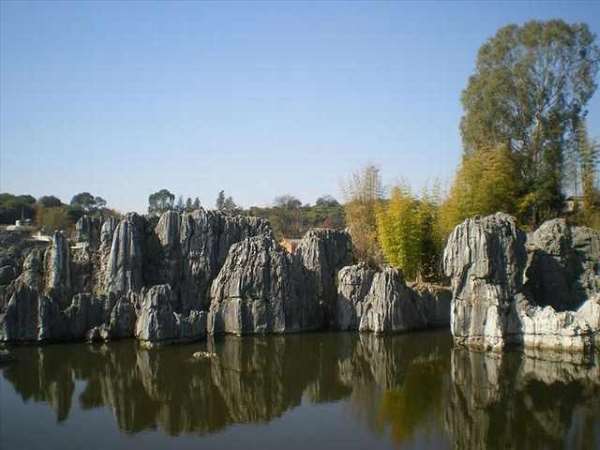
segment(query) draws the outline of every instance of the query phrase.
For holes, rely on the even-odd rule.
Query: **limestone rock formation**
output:
[[[428,327],[447,326],[449,322],[450,294],[444,288],[425,285],[408,287],[398,270],[389,267],[377,272],[363,264],[357,265],[344,267],[338,274],[338,295],[335,307],[335,328],[345,330],[373,331],[378,333],[404,331]]]
[[[299,244],[296,253],[301,263],[312,276],[317,290],[317,294],[324,316],[324,324],[328,326],[332,325],[334,314],[334,309],[337,297],[337,289],[336,284],[338,271],[343,267],[352,263],[352,243],[348,232],[329,229],[312,229],[307,232]]]
[[[71,266],[69,244],[65,235],[61,231],[56,231],[53,236],[50,246],[46,254],[46,276],[47,280],[46,291],[48,295],[59,299],[63,299],[69,295],[71,286]]]
[[[211,289],[211,304],[208,316],[208,333],[213,334],[225,333],[242,334],[295,332],[320,328],[321,324],[321,315],[317,297],[304,267],[297,263],[295,258],[279,247],[270,235],[263,235],[246,239],[232,246],[225,262]]]
[[[369,293],[375,271],[363,263],[357,265],[347,266],[341,269],[338,274],[338,293],[335,308],[335,313],[334,328],[341,330],[358,330],[361,319],[366,309],[366,304],[365,299]]]
[[[155,285],[144,293],[140,313],[137,320],[135,334],[138,339],[150,343],[171,342],[185,340],[196,340],[206,337],[206,313],[202,311],[190,311],[186,316],[176,313],[174,309],[174,295],[169,285]]]
[[[522,345],[530,347],[575,350],[585,350],[593,346],[599,323],[596,293],[598,278],[598,233],[588,229],[570,228],[562,221],[552,221],[543,225],[532,236],[527,249],[525,234],[517,228],[515,219],[505,214],[499,213],[483,218],[469,219],[456,227],[450,236],[444,254],[444,264],[446,275],[451,278],[453,294],[451,313],[451,328],[455,341],[460,344],[492,349],[501,349],[508,345]]]
[[[142,253],[141,242],[140,217],[133,213],[130,214],[118,224],[114,232],[107,266],[106,281],[106,286],[108,291],[116,294],[139,290],[142,286]]]
[[[162,215],[155,228],[155,232],[162,250],[162,256],[157,283],[168,283],[173,287],[178,301],[178,307],[184,314],[192,310],[208,310],[209,292],[210,284],[217,275],[226,258],[232,244],[249,237],[271,232],[268,222],[260,218],[224,215],[218,212],[199,209],[191,213],[181,214],[174,212],[167,212]]]

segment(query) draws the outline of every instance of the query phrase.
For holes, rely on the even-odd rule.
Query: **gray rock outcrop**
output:
[[[116,294],[139,290],[142,286],[142,255],[140,221],[140,217],[135,214],[130,214],[117,225],[113,234],[111,249],[108,260],[106,278],[106,287],[108,292]]]
[[[144,217],[131,213],[119,221],[109,216],[102,224],[99,219],[84,216],[78,221],[71,241],[61,232],[55,233],[49,242],[28,244],[27,236],[0,233],[0,240],[12,244],[8,251],[0,250],[0,261],[3,272],[0,288],[0,341],[105,340],[137,336],[146,343],[197,339],[205,337],[209,287],[225,261],[231,245],[248,237],[270,232],[270,226],[264,219],[225,215],[218,212],[198,210],[191,213],[166,212],[161,218]]]
[[[157,283],[169,283],[176,292],[178,308],[185,313],[191,310],[208,310],[210,284],[217,275],[227,256],[231,245],[249,237],[271,232],[268,222],[263,219],[253,217],[229,216],[217,212],[200,209],[191,213],[181,214],[174,212],[164,213],[156,225],[155,232],[162,250],[162,258]]]
[[[543,225],[533,234],[526,248],[526,235],[516,227],[515,219],[505,214],[499,213],[483,218],[469,219],[456,227],[450,236],[444,254],[444,267],[447,276],[451,278],[452,288],[451,328],[455,342],[476,347],[499,350],[509,345],[570,350],[585,350],[593,347],[598,330],[598,300],[595,293],[598,280],[597,265],[598,233],[588,229],[570,228],[562,221],[552,221]]]
[[[69,296],[71,285],[71,266],[69,246],[68,240],[62,232],[56,231],[53,236],[48,250],[46,253],[46,267],[45,271],[47,275],[46,293],[50,296],[59,299],[63,299]]]
[[[136,337],[140,340],[151,344],[187,340],[198,340],[206,336],[206,313],[202,311],[191,311],[186,315],[176,313],[174,307],[174,295],[169,285],[155,285],[144,293],[139,316],[138,315],[135,332]]]
[[[279,247],[270,235],[262,235],[244,240],[232,246],[225,262],[211,289],[211,304],[208,316],[208,333],[213,334],[227,333],[240,334],[285,333],[316,329],[321,326],[321,313],[319,303],[312,285],[303,266],[297,263],[295,258]]]
[[[299,243],[296,254],[302,264],[313,278],[323,315],[324,326],[333,326],[335,304],[337,299],[337,277],[339,269],[352,263],[352,243],[348,232],[329,229],[313,229],[308,231]]]
[[[363,264],[344,267],[338,274],[338,294],[335,306],[335,328],[345,330],[371,331],[376,333],[405,331],[430,327],[445,326],[449,325],[450,293],[445,289],[428,285],[409,287],[398,270],[389,267],[377,272]]]

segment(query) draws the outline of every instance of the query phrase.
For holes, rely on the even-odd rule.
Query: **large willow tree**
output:
[[[562,189],[564,162],[570,152],[576,149],[578,124],[586,115],[586,105],[597,87],[595,80],[600,62],[600,50],[586,24],[568,24],[561,20],[552,20],[547,22],[531,21],[522,26],[510,25],[502,28],[480,48],[477,58],[476,69],[461,97],[465,113],[461,122],[461,131],[466,155],[482,149],[494,148],[505,144],[518,159],[525,185],[520,205],[524,220],[533,225],[558,214],[562,206]]]

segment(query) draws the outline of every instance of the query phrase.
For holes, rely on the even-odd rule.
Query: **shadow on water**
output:
[[[14,348],[18,362],[1,369],[3,377],[17,393],[23,404],[43,402],[53,408],[58,424],[98,408],[107,407],[114,416],[118,431],[134,437],[142,431],[158,430],[165,436],[210,436],[237,424],[284,426],[276,419],[291,411],[314,408],[321,404],[338,406],[347,412],[347,425],[343,431],[349,438],[360,428],[393,448],[421,441],[430,436],[441,437],[445,447],[460,449],[506,448],[600,448],[600,371],[594,359],[578,359],[569,362],[546,355],[512,353],[502,356],[453,349],[447,331],[380,337],[368,334],[341,333],[258,337],[227,337],[201,344],[165,347],[149,350],[140,348],[134,340],[99,346],[77,344]],[[216,353],[213,359],[198,361],[190,356],[199,349]],[[20,430],[5,430],[8,442],[18,442]],[[4,412],[16,405],[3,405]],[[332,448],[326,441],[323,448]]]

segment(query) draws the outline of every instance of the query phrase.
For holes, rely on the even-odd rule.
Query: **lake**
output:
[[[600,372],[597,356],[508,353],[504,355],[479,353],[453,348],[449,330],[380,337],[354,333],[327,333],[258,337],[225,337],[202,343],[143,349],[134,339],[102,345],[72,344],[13,347],[17,362],[0,367],[0,449],[249,449],[446,449],[600,449]],[[191,358],[195,351],[211,351],[216,355],[207,361]]]

